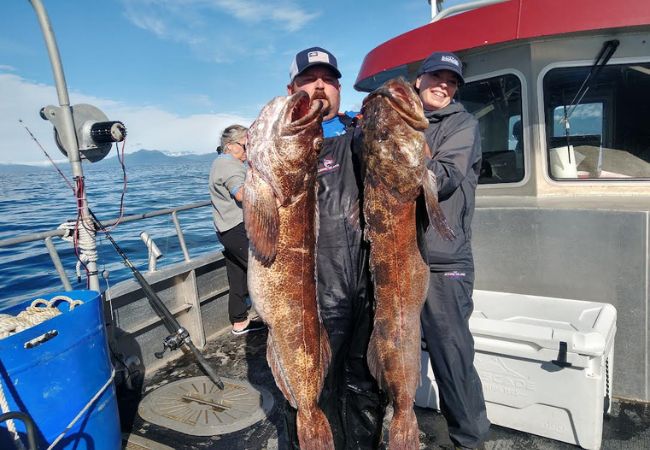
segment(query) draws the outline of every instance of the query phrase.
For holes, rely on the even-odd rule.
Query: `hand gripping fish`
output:
[[[323,142],[321,125],[323,102],[317,100],[310,104],[309,94],[299,92],[289,97],[277,97],[265,106],[248,132],[247,156],[250,164],[244,186],[243,208],[245,225],[250,242],[248,276],[248,287],[255,308],[269,328],[267,358],[277,385],[291,405],[297,409],[297,432],[301,449],[329,450],[334,448],[331,429],[326,417],[317,404],[330,360],[330,348],[327,335],[319,315],[316,292],[316,246],[318,230],[317,176],[317,158]]]
[[[445,220],[437,200],[436,180],[434,174],[425,167],[424,132],[428,125],[421,103],[412,87],[403,78],[389,81],[366,97],[363,104],[362,115],[365,172],[364,193],[365,236],[370,243],[370,267],[375,288],[376,305],[373,330],[368,348],[368,361],[370,369],[382,388],[387,391],[395,411],[389,429],[389,449],[419,449],[418,429],[413,403],[420,373],[420,313],[427,293],[429,277],[429,266],[423,259],[418,245],[416,221],[416,200],[423,194],[430,222],[442,236],[452,240],[453,235]]]

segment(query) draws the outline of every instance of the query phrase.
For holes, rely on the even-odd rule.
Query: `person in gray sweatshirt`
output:
[[[248,290],[247,285],[248,241],[244,225],[242,208],[243,188],[247,168],[246,161],[246,138],[247,128],[240,125],[232,125],[223,130],[220,145],[216,150],[219,154],[212,164],[209,179],[209,188],[213,211],[213,220],[219,240],[224,247],[223,253],[230,287],[228,309],[233,334],[239,335],[264,329],[265,325],[259,320],[250,320],[248,313],[251,305],[247,302]]]

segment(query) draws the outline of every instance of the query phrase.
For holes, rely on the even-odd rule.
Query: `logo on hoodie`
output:
[[[339,169],[340,165],[336,161],[330,157],[325,157],[319,162],[318,167],[318,175],[326,173],[333,172]]]

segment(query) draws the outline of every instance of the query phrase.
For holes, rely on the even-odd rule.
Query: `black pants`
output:
[[[474,342],[469,327],[469,319],[473,310],[472,296],[474,279],[474,272],[458,270],[447,272],[431,272],[428,294],[422,313],[422,328],[434,374],[439,390],[441,411],[447,421],[451,440],[456,444],[464,447],[475,448],[487,438],[490,424],[487,417],[481,382],[474,366]]]
[[[367,366],[367,348],[372,329],[372,287],[367,266],[367,248],[361,249],[361,234],[332,224],[321,225],[321,242],[330,242],[329,234],[339,233],[338,238],[330,240],[339,243],[342,236],[347,236],[349,245],[343,247],[339,245],[330,247],[324,244],[318,246],[318,298],[320,313],[329,338],[332,357],[319,402],[331,426],[336,449],[377,449],[381,436],[382,423],[386,404],[385,394],[381,393]],[[286,424],[291,448],[298,449],[295,425],[295,411],[286,403]]]
[[[247,280],[248,250],[249,246],[244,224],[242,222],[233,228],[222,233],[217,231],[217,235],[224,248],[223,254],[226,262],[227,275],[229,283],[229,300],[228,307],[230,322],[232,323],[245,321],[247,319],[249,306],[246,300],[248,293]]]

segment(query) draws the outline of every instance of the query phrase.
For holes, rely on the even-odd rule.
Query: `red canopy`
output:
[[[592,30],[648,25],[650,21],[650,0],[511,0],[506,2],[484,7],[446,18],[418,28],[385,42],[366,55],[354,86],[363,90],[365,86],[364,80],[400,66],[420,61],[434,51],[459,51],[522,39]]]

